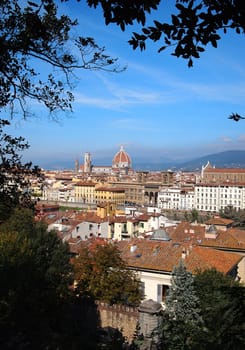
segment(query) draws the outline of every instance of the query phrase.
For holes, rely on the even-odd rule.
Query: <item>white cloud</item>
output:
[[[157,92],[139,90],[135,89],[130,89],[122,88],[114,86],[115,87],[110,89],[108,96],[104,97],[96,97],[79,93],[75,93],[75,104],[83,105],[87,105],[93,107],[97,107],[105,109],[110,109],[120,111],[129,106],[159,104],[164,102],[162,101],[170,101],[170,97],[162,95]]]

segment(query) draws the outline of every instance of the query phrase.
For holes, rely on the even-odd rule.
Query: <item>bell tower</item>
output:
[[[84,172],[86,173],[90,173],[92,168],[91,163],[91,156],[89,152],[86,152],[84,155]]]
[[[77,158],[75,161],[75,173],[77,174],[79,171],[79,162]]]

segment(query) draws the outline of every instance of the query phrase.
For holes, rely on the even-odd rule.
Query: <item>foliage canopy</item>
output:
[[[170,350],[195,349],[197,344],[199,335],[202,329],[203,323],[202,317],[200,313],[199,300],[194,289],[194,278],[190,272],[186,268],[183,261],[180,260],[179,265],[174,268],[172,273],[171,284],[168,295],[166,299],[166,307],[163,325],[163,342],[165,347]]]
[[[0,348],[17,349],[24,347],[28,349],[43,349],[47,347],[55,348],[64,342],[65,335],[60,331],[66,319],[64,312],[71,297],[72,269],[70,262],[70,254],[68,246],[58,238],[56,232],[48,232],[43,224],[33,222],[33,213],[27,209],[16,209],[6,222],[0,226],[0,277],[1,281],[0,288]]]
[[[33,204],[31,200],[30,187],[30,177],[34,176],[41,181],[41,176],[40,169],[35,166],[33,168],[31,163],[22,164],[20,152],[30,147],[23,137],[13,137],[3,131],[10,124],[9,121],[0,119],[0,222],[6,220],[10,215],[12,211],[15,207],[20,205],[23,207],[33,207]]]
[[[218,350],[243,349],[244,345],[244,331],[245,323],[244,319],[245,307],[245,287],[231,277],[224,274],[214,269],[197,272],[194,278],[186,269],[182,261],[174,270],[172,276],[172,282],[166,302],[166,308],[163,326],[163,341],[164,349],[211,349]]]
[[[1,50],[0,65],[0,108],[10,107],[12,116],[20,111],[25,119],[29,114],[27,106],[28,101],[35,100],[47,107],[50,112],[72,110],[73,95],[71,91],[72,85],[71,78],[74,71],[78,69],[86,69],[93,70],[102,69],[116,72],[121,70],[117,64],[117,59],[113,59],[105,53],[105,48],[97,45],[93,38],[87,37],[78,37],[71,41],[71,29],[77,25],[77,20],[73,20],[64,14],[58,15],[57,1],[49,0],[27,1],[26,3],[18,0],[1,0],[0,5],[0,46]],[[40,70],[43,72],[41,77]]]
[[[105,24],[116,24],[124,31],[127,26],[132,25],[136,22],[143,27],[139,31],[133,32],[129,43],[135,51],[135,49],[145,50],[149,41],[158,44],[158,54],[168,49],[173,56],[187,60],[188,67],[192,67],[195,59],[201,58],[200,57],[210,45],[217,49],[219,41],[222,39],[222,34],[227,34],[230,30],[239,35],[245,34],[245,9],[243,0],[176,0],[165,4],[165,2],[160,0],[141,1],[137,0],[133,1],[129,0],[110,1],[102,0],[90,0],[86,3],[91,7],[97,8],[101,4],[105,20]],[[153,10],[157,10],[157,19],[153,20],[153,25],[146,25],[147,17]],[[233,113],[227,118],[237,121],[245,118],[237,113]],[[169,6],[174,6],[169,16]]]
[[[77,283],[77,291],[83,296],[89,296],[95,300],[99,300],[111,304],[121,304],[133,306],[137,306],[139,304],[141,297],[139,280],[138,280],[133,272],[129,270],[120,256],[120,252],[114,244],[104,242],[104,244],[99,243],[95,243],[89,246],[85,245],[81,249],[78,257],[74,261],[75,279]]]
[[[28,115],[27,101],[35,100],[47,107],[55,119],[54,112],[72,110],[73,99],[71,75],[78,69],[84,69],[95,70],[99,69],[117,72],[123,70],[117,63],[117,59],[112,58],[106,54],[104,47],[99,47],[92,37],[78,37],[72,40],[72,29],[78,24],[77,19],[72,19],[65,14],[59,14],[59,6],[55,0],[39,0],[22,2],[18,0],[2,0],[0,4],[0,47],[2,53],[0,59],[0,108],[10,107],[12,115],[20,110],[25,119]],[[159,43],[158,52],[170,49],[173,56],[187,60],[189,67],[193,66],[193,61],[198,58],[206,49],[210,45],[217,49],[219,42],[222,38],[221,33],[226,34],[230,30],[239,35],[245,33],[245,13],[243,1],[239,0],[214,1],[206,0],[177,0],[172,4],[173,8],[168,18],[169,9],[164,8],[165,4],[160,0],[147,0],[142,1],[122,0],[113,1],[101,0],[87,0],[87,5],[92,8],[101,7],[106,25],[116,24],[124,31],[126,27],[137,23],[142,27],[140,32],[133,32],[129,44],[135,49],[145,50],[148,41]],[[157,10],[157,18],[162,16],[162,20],[154,20],[152,25],[146,26],[149,14]],[[244,118],[234,112],[229,118],[237,121]],[[44,77],[40,75],[40,66],[46,73]]]
[[[204,322],[205,332],[200,339],[204,348],[211,348],[215,350],[243,349],[245,340],[244,334],[245,326],[244,313],[245,315],[245,287],[231,277],[223,274],[213,269],[199,272],[195,277],[194,283],[196,292],[199,298],[202,317]]]
[[[244,34],[245,30],[245,12],[244,5],[242,0],[227,0],[223,1],[215,0],[176,0],[172,12],[171,16],[167,19],[167,5],[159,6],[164,2],[160,0],[142,1],[127,1],[121,0],[119,1],[91,0],[87,2],[90,7],[96,7],[100,4],[102,8],[106,24],[114,23],[120,26],[121,30],[125,30],[126,26],[134,24],[136,22],[143,26],[140,33],[133,32],[132,38],[129,40],[129,44],[135,49],[146,50],[146,41],[160,42],[159,53],[168,48],[172,49],[172,55],[178,57],[188,60],[188,67],[193,66],[193,59],[199,58],[201,53],[205,51],[206,47],[210,44],[217,49],[218,42],[221,38],[221,32],[226,34],[229,29],[233,30],[238,34]],[[153,10],[162,11],[162,20],[153,20],[152,26],[145,26],[147,17],[145,16]]]

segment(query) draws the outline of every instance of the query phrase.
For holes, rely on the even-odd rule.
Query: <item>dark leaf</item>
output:
[[[159,53],[164,50],[165,50],[167,46],[161,46],[163,47],[159,48],[158,53]]]
[[[188,65],[189,69],[191,67],[193,67],[193,62],[191,58],[188,60]]]

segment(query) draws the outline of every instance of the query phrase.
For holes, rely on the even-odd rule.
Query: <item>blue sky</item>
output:
[[[127,42],[130,38],[130,32],[136,28],[129,28],[125,33],[115,26],[105,26],[100,12],[84,7],[72,0],[62,5],[67,13],[74,17],[78,17],[80,24],[75,34],[94,37],[99,45],[106,47],[106,52],[113,57],[117,57],[121,66],[127,65],[126,72],[116,73],[83,71],[76,75],[73,92],[75,96],[74,110],[73,114],[59,114],[60,123],[49,121],[48,112],[35,104],[28,107],[35,111],[36,117],[22,122],[15,120],[11,132],[16,135],[22,135],[30,143],[30,149],[24,153],[24,159],[43,166],[52,163],[56,166],[62,160],[74,162],[77,157],[82,162],[84,152],[90,152],[95,163],[101,163],[105,159],[111,159],[122,144],[134,161],[142,160],[160,163],[168,159],[184,160],[197,158],[204,155],[230,150],[245,150],[245,120],[237,123],[227,119],[233,111],[245,116],[245,59],[244,36],[227,35],[218,45],[218,49],[209,47],[199,60],[194,60],[194,68],[188,68],[186,61],[171,56],[168,50],[158,55],[157,51],[159,44],[149,44],[145,52],[133,51]]]

